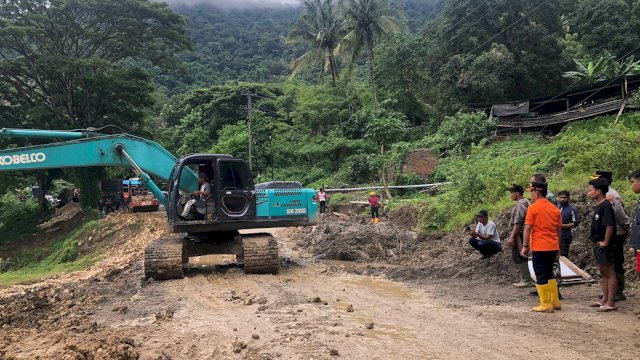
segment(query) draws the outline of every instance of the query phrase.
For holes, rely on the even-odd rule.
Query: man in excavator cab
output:
[[[180,216],[186,220],[191,219],[190,213],[198,201],[206,201],[207,197],[211,194],[212,190],[212,186],[210,182],[207,177],[206,173],[200,172],[198,178],[199,190],[189,194],[193,197],[185,203],[183,210]]]

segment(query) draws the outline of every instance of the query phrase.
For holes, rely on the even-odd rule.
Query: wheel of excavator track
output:
[[[147,245],[144,252],[144,270],[146,279],[152,278],[158,280],[179,279],[184,277],[183,268],[183,264],[185,263],[184,240],[177,237],[163,237],[154,240]]]
[[[278,253],[278,245],[276,240],[271,234],[251,234],[247,235],[242,235],[242,239],[244,267],[245,274],[277,274],[280,267],[280,259]]]

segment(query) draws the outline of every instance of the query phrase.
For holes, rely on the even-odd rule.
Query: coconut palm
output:
[[[340,6],[344,11],[344,16],[349,31],[343,38],[335,49],[335,54],[340,54],[350,49],[350,57],[348,74],[350,74],[354,61],[360,54],[363,47],[366,47],[368,53],[370,78],[375,103],[377,104],[376,84],[375,81],[374,43],[377,37],[389,37],[393,34],[401,33],[406,27],[406,19],[402,12],[391,8],[389,4],[389,0],[340,0]]]
[[[321,70],[319,81],[321,82],[325,73],[330,69],[334,86],[339,77],[337,63],[333,52],[339,41],[345,35],[344,27],[345,23],[339,15],[337,7],[334,0],[303,0],[303,4],[305,8],[305,13],[297,23],[294,29],[288,35],[285,42],[287,44],[309,43],[315,47],[294,61],[291,65],[292,73],[290,78],[294,78],[298,73],[307,69],[319,63],[321,64]]]

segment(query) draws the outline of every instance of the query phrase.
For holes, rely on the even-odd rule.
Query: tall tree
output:
[[[171,11],[166,4],[154,3],[144,0],[0,0],[0,97],[8,98],[30,109],[40,108],[44,111],[38,125],[49,128],[70,128],[116,124],[127,129],[135,129],[152,102],[150,80],[147,74],[134,65],[141,60],[163,67],[173,67],[177,64],[174,54],[188,47],[188,40],[184,34],[185,19]]]
[[[336,49],[336,53],[340,53],[348,49],[351,49],[351,58],[349,62],[349,72],[351,71],[354,61],[360,54],[363,47],[366,47],[368,56],[369,64],[370,81],[375,104],[377,104],[377,96],[375,74],[375,67],[374,46],[377,37],[389,37],[393,34],[401,33],[406,27],[404,15],[399,11],[390,7],[388,0],[342,0],[341,3],[349,31],[340,42]]]
[[[626,57],[632,55],[640,56],[638,45],[640,41],[640,34],[637,30],[640,26],[640,2],[628,0],[574,0],[565,2],[564,9],[567,13],[566,17],[570,32],[577,34],[579,39],[584,45],[587,52],[593,56],[599,55],[604,49],[608,50],[619,58]]]
[[[0,0],[0,101],[2,105],[23,116],[23,120],[7,119],[13,127],[26,126],[50,129],[69,129],[116,125],[128,131],[141,132],[147,114],[153,103],[151,82],[148,74],[135,65],[145,62],[161,67],[171,68],[177,65],[174,55],[189,46],[188,38],[184,34],[184,19],[172,11],[167,5],[143,0]],[[51,182],[51,177],[41,172],[38,176],[41,188],[41,207],[45,208],[44,194]],[[81,168],[91,177],[96,173]],[[7,112],[0,111],[0,116],[6,116]]]
[[[299,72],[305,70],[314,65],[320,63],[321,70],[319,79],[321,83],[324,74],[327,70],[331,71],[334,86],[339,77],[338,69],[335,56],[333,52],[340,39],[344,34],[344,24],[334,0],[303,0],[305,12],[294,28],[287,36],[285,43],[290,44],[306,43],[311,44],[313,48],[294,61],[291,66],[292,71],[291,78],[295,77]]]
[[[494,102],[513,101],[554,93],[565,87],[566,82],[562,77],[563,72],[572,68],[571,59],[564,56],[562,38],[566,34],[557,2],[518,0],[492,0],[481,2],[473,0],[448,1],[441,17],[429,26],[428,31],[422,34],[423,41],[421,46],[425,59],[419,62],[426,64],[439,92],[440,106],[446,113],[451,114],[462,108],[472,107]]]

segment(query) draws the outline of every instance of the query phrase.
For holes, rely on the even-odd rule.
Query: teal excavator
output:
[[[89,167],[129,167],[138,175],[142,182],[166,208],[169,232],[173,235],[153,240],[146,247],[144,253],[144,270],[146,278],[163,279],[183,278],[185,270],[199,265],[194,259],[202,259],[214,254],[230,255],[234,258],[223,257],[226,262],[233,262],[244,267],[245,273],[278,273],[280,265],[277,240],[268,233],[240,234],[240,230],[314,225],[318,220],[318,208],[314,190],[303,188],[294,182],[275,182],[260,186],[255,185],[248,165],[244,160],[221,154],[192,154],[177,158],[155,142],[128,134],[110,135],[102,134],[93,129],[74,131],[15,129],[0,129],[0,137],[17,138],[48,139],[53,142],[40,145],[0,150],[0,172]],[[210,195],[197,197],[193,211],[183,218],[182,213],[185,205],[199,188],[199,174],[204,174],[212,189]],[[166,193],[157,186],[152,177],[166,183]]]

